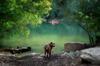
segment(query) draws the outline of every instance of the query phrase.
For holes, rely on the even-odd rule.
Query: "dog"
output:
[[[44,55],[49,58],[51,55],[51,53],[54,46],[55,48],[55,43],[51,42],[50,43],[44,46]]]

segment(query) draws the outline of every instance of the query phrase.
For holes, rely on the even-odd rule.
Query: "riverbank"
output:
[[[1,54],[0,55],[0,66],[100,66],[100,65],[86,64],[81,63],[81,58],[79,56],[79,52],[75,52],[77,53],[72,54],[74,53],[68,53],[54,54],[49,58],[44,57],[44,55],[43,54],[35,53],[29,53],[16,55],[8,54],[9,55],[5,54],[7,55]]]

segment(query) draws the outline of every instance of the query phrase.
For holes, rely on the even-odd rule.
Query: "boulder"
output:
[[[90,48],[82,50],[81,51],[81,55],[80,56],[81,58],[94,64],[100,64],[100,47],[92,47],[94,48]]]
[[[64,46],[64,50],[65,52],[74,51],[85,49],[87,47],[83,44],[79,43],[65,43]]]

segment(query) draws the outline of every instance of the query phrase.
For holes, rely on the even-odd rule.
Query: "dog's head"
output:
[[[51,42],[50,41],[50,45],[49,43],[50,47],[55,47],[55,43]]]

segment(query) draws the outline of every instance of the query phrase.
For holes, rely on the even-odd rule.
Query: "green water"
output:
[[[29,37],[28,38],[22,37],[24,36],[20,36],[14,35],[12,36],[8,39],[4,39],[2,40],[3,44],[3,46],[7,47],[11,47],[24,46],[28,46],[32,47],[33,52],[38,52],[42,53],[43,51],[43,47],[44,45],[49,43],[50,42],[54,42],[56,46],[54,49],[54,52],[59,52],[63,51],[64,47],[64,43],[73,42],[80,43],[78,42],[83,43],[87,43],[89,42],[88,37],[85,31],[80,28],[80,27],[75,24],[69,24],[61,23],[57,25],[52,25],[48,23],[43,23],[45,24],[42,24],[38,27],[33,28],[31,25],[30,29],[30,33],[31,32]]]
[[[85,35],[84,37],[80,36],[66,36],[68,35],[64,36],[50,35],[34,35],[33,37],[29,38],[15,38],[13,37],[9,39],[4,39],[3,42],[4,42],[3,45],[9,47],[23,46],[31,46],[33,51],[34,52],[38,52],[42,53],[43,51],[43,47],[46,43],[47,44],[52,41],[53,42],[54,42],[56,46],[53,51],[55,52],[59,52],[63,51],[64,43],[71,42],[76,42],[87,43],[88,41],[87,37]]]

